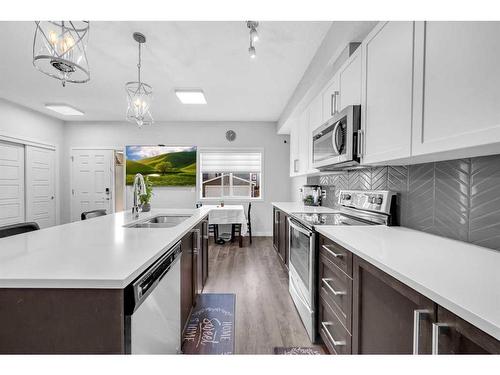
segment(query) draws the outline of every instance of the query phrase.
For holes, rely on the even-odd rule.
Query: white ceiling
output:
[[[119,121],[124,119],[126,107],[124,83],[136,79],[137,44],[132,38],[132,32],[137,31],[146,34],[147,42],[143,50],[142,75],[144,81],[152,85],[154,93],[153,117],[158,121],[277,121],[280,115],[330,26],[332,22],[262,22],[258,29],[260,40],[256,45],[257,59],[251,60],[248,55],[248,30],[244,22],[215,22],[91,22],[88,56],[91,70],[91,81],[85,84],[69,84],[63,89],[61,82],[40,73],[32,66],[32,45],[35,26],[33,22],[0,22],[0,88],[0,97],[65,120],[92,120]],[[202,88],[206,94],[208,105],[181,105],[174,93],[174,88]],[[44,108],[44,103],[64,103],[69,104],[85,112],[85,117],[68,117],[56,115]]]

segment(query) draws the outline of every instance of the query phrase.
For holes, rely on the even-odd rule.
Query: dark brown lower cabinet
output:
[[[274,207],[273,210],[273,243],[274,249],[278,252],[279,252],[280,240],[280,218],[282,211]]]
[[[500,354],[500,341],[455,315],[406,285],[324,236],[319,237],[318,287],[318,332],[330,353],[336,354]]]
[[[282,262],[284,266],[288,269],[289,261],[289,230],[288,215],[284,212],[276,208],[273,208],[273,245]]]
[[[208,221],[206,218],[202,223],[202,251],[201,249],[202,255],[202,281],[203,285],[205,285],[208,278],[209,270],[208,263],[209,265],[209,252],[208,254],[209,242]]]
[[[469,323],[438,305],[437,323],[433,324],[433,337],[432,342],[433,350],[433,354],[500,354],[500,342],[493,337],[485,333]]]
[[[193,235],[191,231],[181,239],[181,248],[182,252],[181,257],[181,326],[183,331],[184,329],[192,309],[194,301],[193,268]]]
[[[320,295],[319,301],[318,318],[318,331],[321,338],[331,354],[351,354],[352,337],[335,313],[333,308],[327,300]]]
[[[353,267],[353,354],[431,354],[431,347],[432,325],[436,319],[435,303],[369,263],[354,255]]]
[[[278,253],[284,265],[288,268],[288,251],[289,243],[288,238],[289,240],[288,227],[289,229],[288,216],[281,210],[279,217],[279,249]]]
[[[181,239],[181,248],[182,252],[181,259],[181,326],[183,330],[189,318],[192,308],[196,303],[197,298],[202,292],[208,276],[208,219],[204,219]]]

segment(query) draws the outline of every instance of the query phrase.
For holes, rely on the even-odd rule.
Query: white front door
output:
[[[0,141],[0,226],[18,223],[25,221],[24,190],[24,146],[22,145]]]
[[[113,150],[73,150],[72,155],[72,206],[71,221],[77,221],[81,219],[81,213],[84,212],[99,209],[105,209],[108,214],[113,212],[112,198],[113,182]]]
[[[26,150],[26,220],[36,222],[42,228],[44,228],[56,225],[56,207],[55,184],[55,151],[50,149],[36,147],[27,145]]]

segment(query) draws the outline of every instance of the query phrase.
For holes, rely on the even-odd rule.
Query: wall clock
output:
[[[226,139],[231,142],[235,140],[236,138],[236,133],[232,130],[228,130],[226,133]]]

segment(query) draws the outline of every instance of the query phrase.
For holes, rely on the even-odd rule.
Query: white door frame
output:
[[[73,214],[73,187],[74,183],[73,178],[73,166],[74,152],[78,150],[108,150],[113,152],[118,149],[115,147],[70,147],[70,181],[68,193],[70,198],[69,202],[70,208],[69,222],[72,222]],[[111,178],[111,205],[110,203],[112,213],[116,212],[115,211],[115,190],[114,192],[115,181],[114,170],[115,164],[114,153],[113,155],[112,162],[110,174]]]

